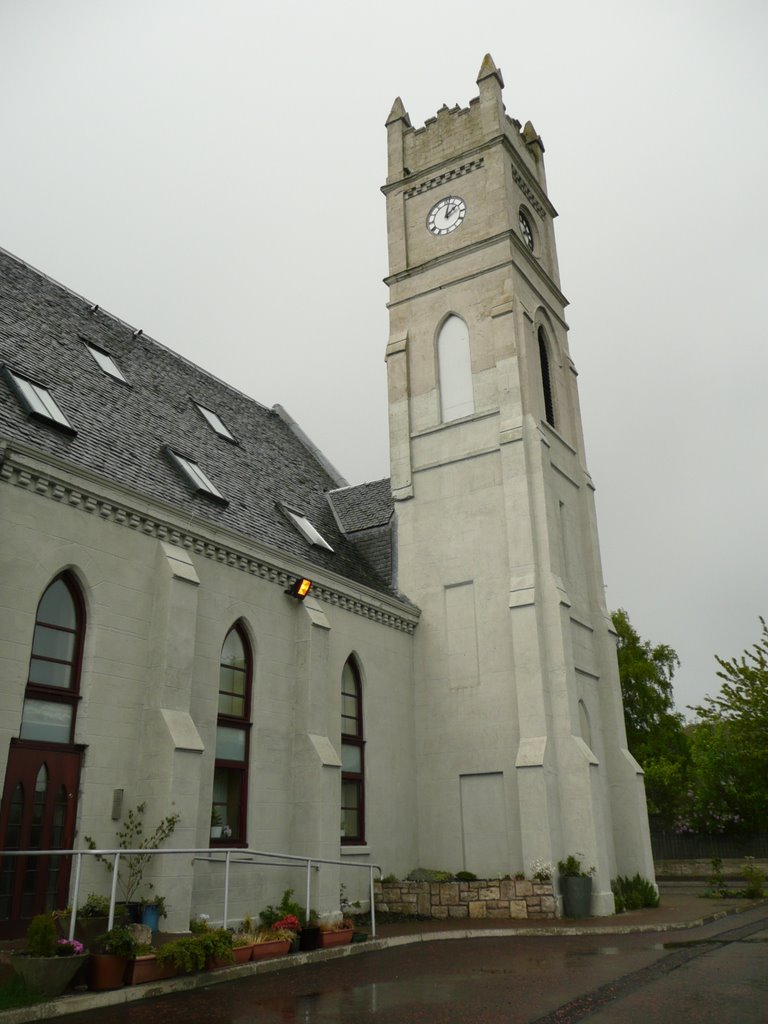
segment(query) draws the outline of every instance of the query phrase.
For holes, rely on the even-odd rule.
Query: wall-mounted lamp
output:
[[[286,594],[295,598],[298,600],[303,601],[309,593],[313,582],[305,578],[300,578],[295,581],[291,587],[285,590]]]

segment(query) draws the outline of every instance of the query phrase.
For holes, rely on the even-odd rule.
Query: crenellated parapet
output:
[[[419,128],[414,128],[400,97],[396,98],[386,122],[389,144],[388,186],[407,177],[417,168],[434,167],[454,158],[457,152],[479,149],[502,135],[543,186],[543,143],[529,120],[523,128],[520,121],[507,116],[502,98],[503,79],[490,54],[485,55],[477,80],[479,95],[471,100],[467,107],[444,105]]]

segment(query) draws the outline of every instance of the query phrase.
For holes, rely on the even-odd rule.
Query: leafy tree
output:
[[[768,818],[768,627],[761,616],[762,635],[760,640],[738,658],[728,660],[715,656],[720,669],[717,674],[724,682],[717,697],[706,696],[704,704],[692,707],[700,719],[692,733],[697,785],[695,795],[698,826],[706,824],[714,831],[760,831],[765,829]]]
[[[654,645],[642,639],[632,625],[625,610],[619,609],[611,615],[618,638],[618,660],[628,744],[630,751],[644,769],[649,812],[671,822],[676,818],[687,790],[687,777],[690,755],[683,716],[674,710],[672,679],[680,661],[673,648],[665,644]]]

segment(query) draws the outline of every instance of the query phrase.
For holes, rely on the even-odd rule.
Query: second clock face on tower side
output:
[[[463,221],[467,211],[466,203],[462,198],[455,196],[448,196],[438,201],[431,209],[427,217],[426,226],[431,233],[439,236],[447,234],[457,229]]]

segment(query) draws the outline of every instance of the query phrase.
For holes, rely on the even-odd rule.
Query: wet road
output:
[[[763,907],[691,931],[607,936],[491,938],[428,942],[278,972],[165,998],[66,1017],[69,1024],[333,1024],[539,1024],[574,1024],[585,1019],[603,1024],[765,1024],[768,1020],[768,907]]]

